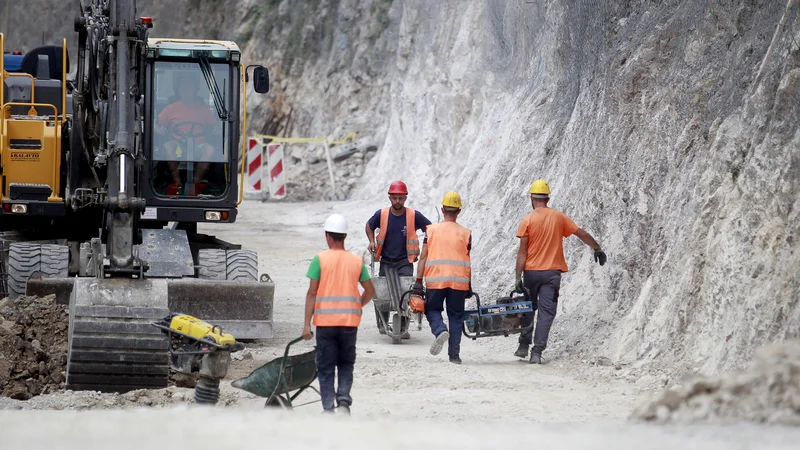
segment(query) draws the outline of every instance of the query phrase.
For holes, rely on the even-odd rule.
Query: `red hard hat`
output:
[[[407,195],[408,191],[406,185],[401,181],[396,181],[392,183],[391,182],[388,193],[391,194],[400,194]]]

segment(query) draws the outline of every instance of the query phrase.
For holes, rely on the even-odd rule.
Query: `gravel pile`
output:
[[[631,419],[661,423],[720,422],[750,421],[762,423],[800,426],[800,342],[780,343],[760,349],[749,367],[740,373],[696,379],[682,386],[661,392],[635,409]]]

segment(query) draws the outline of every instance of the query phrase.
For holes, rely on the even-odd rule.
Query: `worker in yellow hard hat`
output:
[[[533,182],[530,189],[530,195],[533,211],[524,217],[519,225],[516,236],[521,240],[516,261],[516,278],[515,291],[521,293],[527,292],[538,309],[535,331],[531,330],[520,335],[518,348],[514,355],[523,358],[527,357],[532,339],[534,344],[529,361],[533,364],[540,364],[542,353],[546,347],[550,329],[556,314],[561,278],[561,274],[568,271],[563,252],[563,239],[574,234],[593,249],[595,261],[602,266],[606,261],[606,256],[600,246],[590,234],[577,226],[567,215],[548,206],[551,191],[547,181],[540,179]],[[523,327],[531,327],[534,312],[523,316]]]
[[[462,208],[461,196],[457,193],[451,190],[443,198],[441,210],[445,220],[441,223],[428,225],[417,270],[417,279],[412,289],[416,292],[426,294],[425,313],[435,339],[430,349],[431,354],[436,355],[441,352],[444,343],[448,342],[449,361],[461,365],[460,352],[461,331],[464,321],[465,299],[472,296],[471,283],[471,267],[470,254],[472,242],[471,230],[455,222]],[[451,333],[445,325],[442,316],[445,304]],[[422,284],[423,277],[425,282],[424,292]]]

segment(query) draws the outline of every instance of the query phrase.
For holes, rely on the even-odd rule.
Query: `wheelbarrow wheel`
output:
[[[265,408],[277,408],[291,410],[292,408],[284,398],[280,396],[275,396],[270,399],[269,398],[265,404]]]
[[[402,316],[399,314],[395,314],[392,318],[392,344],[400,344],[402,340]]]

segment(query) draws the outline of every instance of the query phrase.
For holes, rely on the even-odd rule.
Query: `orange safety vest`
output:
[[[441,289],[448,288],[465,291],[469,290],[469,286],[471,271],[470,257],[468,251],[471,230],[453,222],[444,222],[427,226],[427,245],[428,249],[424,272],[425,283],[427,289]]]
[[[415,210],[406,207],[406,246],[408,261],[412,263],[416,262],[420,254],[420,247],[418,238],[416,233],[415,222]],[[376,239],[377,246],[375,260],[379,263],[388,228],[388,222],[391,207],[388,207],[381,210],[381,215],[379,227],[379,233]]]
[[[359,327],[362,313],[361,295],[358,289],[359,280],[362,273],[363,262],[361,258],[345,250],[329,250],[319,254],[320,268],[320,279],[316,297],[313,319],[313,324],[318,327],[334,326]]]

